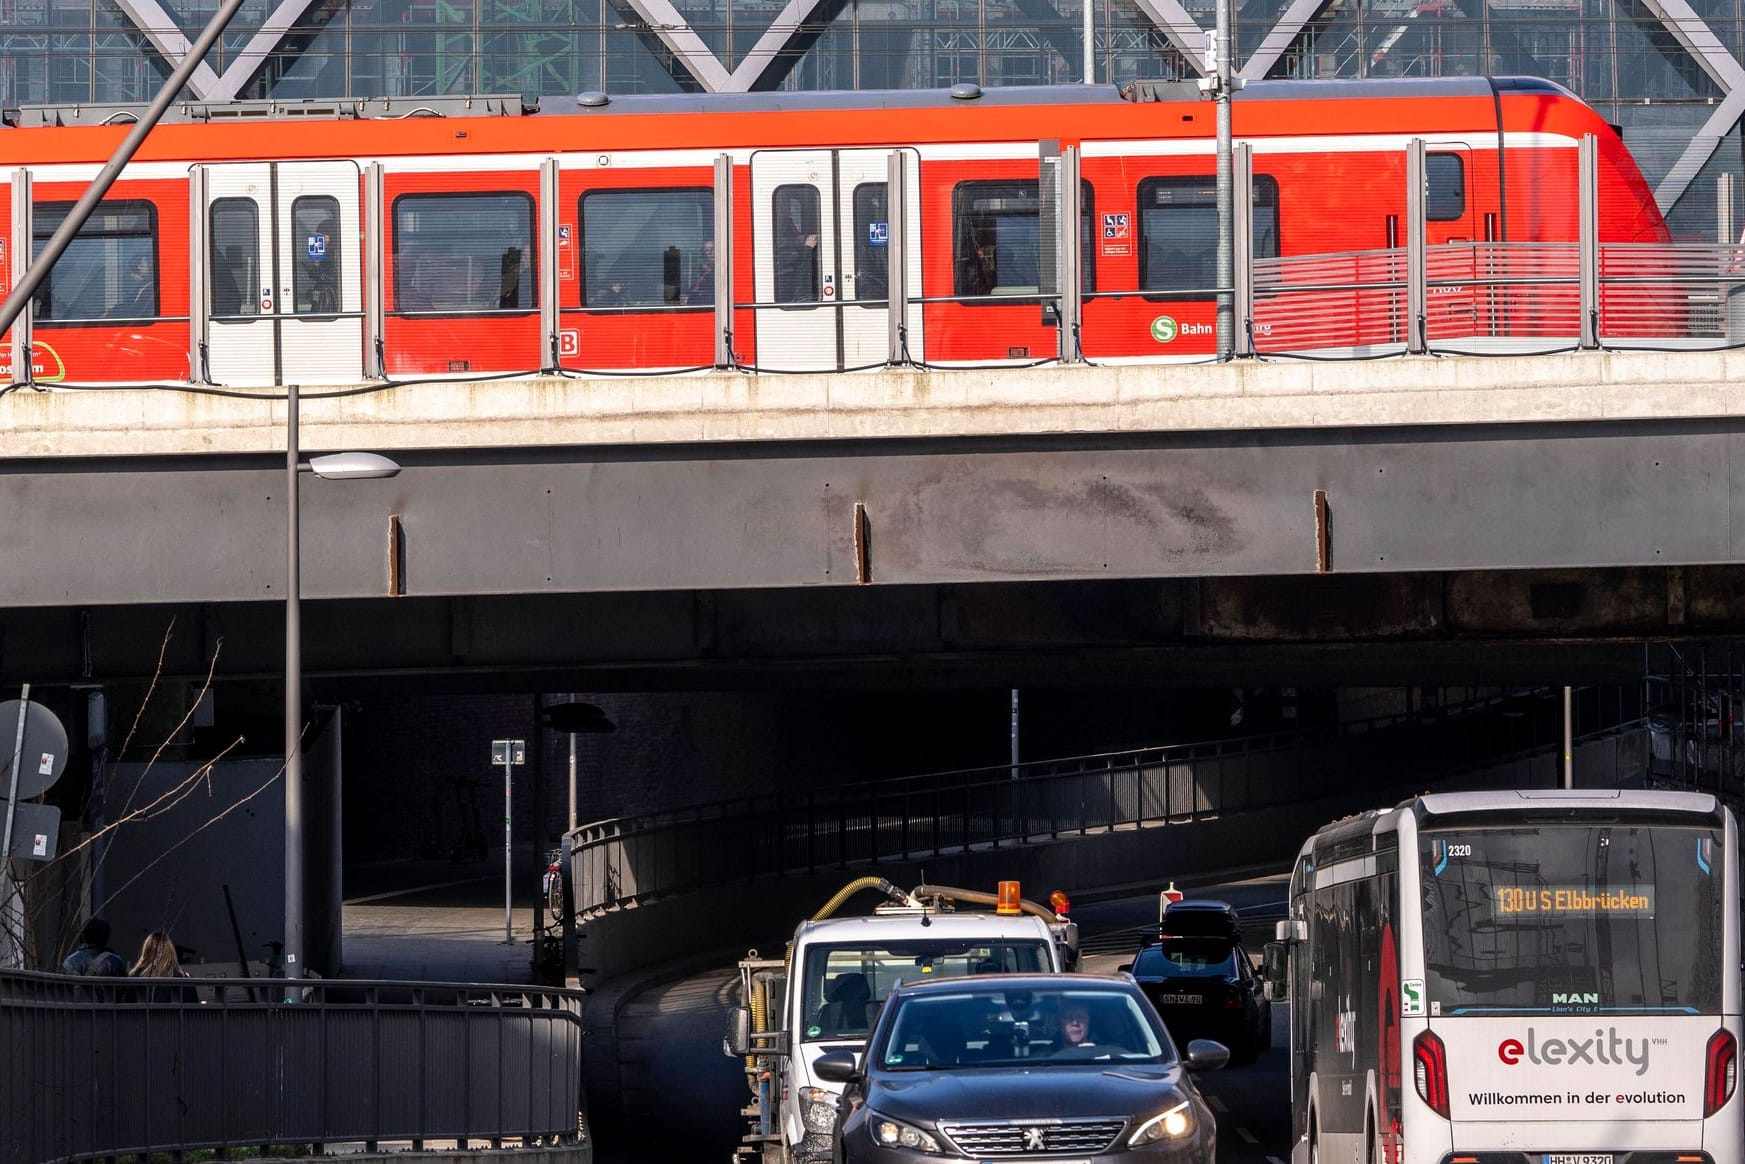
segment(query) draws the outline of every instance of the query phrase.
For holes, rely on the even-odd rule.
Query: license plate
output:
[[[1548,1153],[1542,1155],[1541,1164],[1613,1164],[1613,1154],[1607,1153]]]
[[[1166,1004],[1175,1004],[1198,1005],[1203,1002],[1203,996],[1199,994],[1177,994],[1161,996],[1160,1001]],[[1561,1162],[1547,1162],[1547,1164],[1561,1164]]]

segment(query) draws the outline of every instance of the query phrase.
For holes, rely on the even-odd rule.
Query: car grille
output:
[[[1020,1156],[1047,1153],[1097,1154],[1109,1149],[1126,1124],[1121,1118],[1067,1121],[1017,1121],[960,1123],[942,1122],[939,1127],[957,1146],[963,1154],[972,1157]]]

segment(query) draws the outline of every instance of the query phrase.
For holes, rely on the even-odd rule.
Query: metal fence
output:
[[[1464,242],[1427,246],[1416,295],[1406,248],[1263,259],[1254,262],[1251,297],[1242,301],[1255,354],[1380,355],[1405,353],[1417,344],[1429,352],[1489,354],[1550,352],[1588,344],[1615,348],[1698,349],[1745,344],[1745,253],[1735,244],[1600,244],[1592,292],[1582,292],[1582,246],[1577,243],[1504,243]],[[1423,302],[1417,337],[1411,325],[1414,302]],[[1584,342],[1583,315],[1592,313],[1593,327]]]
[[[1318,801],[1380,778],[1389,784],[1421,774],[1426,783],[1562,742],[1561,692],[1538,689],[1439,711],[1431,721],[1422,712],[1352,723],[1320,733],[1295,732],[966,770],[831,787],[803,788],[700,805],[692,808],[586,824],[567,836],[575,917],[582,920],[616,907],[729,882],[908,861],[918,855],[947,854],[1107,831],[1188,823],[1205,817]],[[1640,723],[1644,712],[1639,689],[1581,689],[1572,710],[1576,733],[1588,737]]]
[[[28,972],[0,972],[0,1043],[9,1058],[0,1082],[0,1164],[28,1164],[169,1151],[362,1143],[369,1151],[388,1141],[422,1148],[430,1140],[500,1147],[506,1139],[560,1145],[581,1142],[581,992],[533,987],[366,981],[321,981],[84,979]]]

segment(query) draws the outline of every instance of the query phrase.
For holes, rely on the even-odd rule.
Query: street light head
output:
[[[555,731],[570,733],[608,733],[616,730],[616,726],[602,710],[591,704],[580,702],[567,702],[549,706],[544,709],[544,716],[549,726]]]
[[[309,467],[316,476],[330,480],[344,480],[395,477],[401,470],[401,465],[389,458],[376,453],[354,451],[324,455],[310,458]]]

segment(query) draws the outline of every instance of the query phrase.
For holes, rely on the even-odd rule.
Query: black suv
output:
[[[1118,1164],[1135,1158],[1158,1164],[1212,1164],[1216,1139],[1214,1117],[1189,1072],[1221,1067],[1228,1049],[1207,1040],[1190,1044],[1184,1059],[1135,984],[1124,978],[1071,974],[1047,975],[990,975],[899,984],[887,998],[860,1061],[852,1051],[829,1051],[815,1063],[819,1078],[845,1084],[835,1135],[835,1159],[843,1164],[920,1164],[945,1158],[1070,1157],[1074,1164]]]
[[[1234,907],[1214,900],[1186,900],[1169,904],[1163,915],[1157,938],[1145,941],[1127,970],[1157,1009],[1177,1041],[1199,1038],[1214,1039],[1230,1047],[1232,1063],[1248,1063],[1271,1046],[1271,1008],[1261,981],[1242,945],[1240,924]]]

